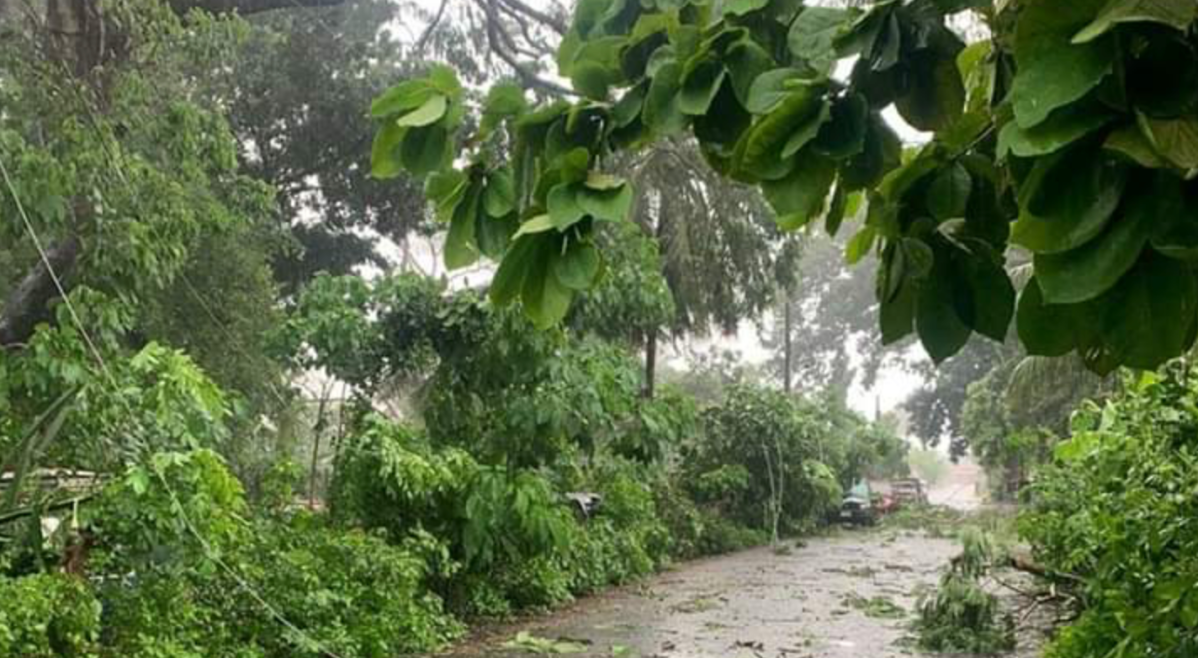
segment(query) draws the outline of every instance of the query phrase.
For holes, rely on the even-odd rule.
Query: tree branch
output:
[[[542,78],[518,60],[516,56],[505,47],[503,36],[500,32],[501,28],[499,15],[494,0],[476,0],[486,14],[488,44],[498,57],[511,67],[526,86],[532,88],[538,88],[558,96],[578,96],[575,92],[551,81]]]
[[[439,7],[435,15],[418,39],[413,48],[413,52],[417,55],[421,55],[428,40],[442,19],[449,0],[441,0]]]
[[[80,250],[80,239],[75,235],[71,235],[48,248],[46,254],[50,267],[41,261],[27,273],[10,293],[0,313],[0,348],[15,346],[26,342],[32,334],[37,323],[43,319],[45,311],[50,301],[59,295],[51,271],[62,277],[71,270],[77,261]]]
[[[172,10],[181,15],[192,9],[199,9],[215,14],[236,13],[244,16],[273,10],[290,8],[295,9],[335,6],[343,4],[346,0],[168,0]]]
[[[564,36],[568,30],[566,24],[558,18],[533,8],[526,4],[520,0],[499,0],[501,3],[515,11],[528,16],[552,29],[560,35]]]

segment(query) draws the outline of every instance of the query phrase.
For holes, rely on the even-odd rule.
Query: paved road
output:
[[[955,542],[914,533],[880,530],[843,532],[832,537],[809,539],[806,545],[781,555],[767,548],[688,563],[636,585],[584,600],[549,617],[492,630],[488,637],[477,638],[453,651],[454,658],[494,658],[522,656],[523,652],[503,648],[503,643],[521,630],[542,638],[569,638],[583,642],[587,651],[573,655],[584,657],[638,656],[642,658],[889,658],[914,654],[904,639],[919,590],[937,583],[939,571],[959,549]]]

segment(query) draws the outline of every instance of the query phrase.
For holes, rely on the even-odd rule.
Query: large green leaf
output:
[[[455,169],[436,171],[426,180],[424,188],[425,197],[434,205],[436,217],[440,221],[447,222],[451,221],[456,208],[465,196],[469,187],[470,179],[465,173]]]
[[[790,158],[801,150],[809,143],[816,138],[822,128],[832,117],[830,104],[820,99],[819,108],[816,112],[805,119],[795,127],[786,142],[781,152],[781,158]]]
[[[504,256],[490,285],[489,295],[493,303],[500,306],[508,304],[518,296],[523,287],[525,277],[528,271],[531,257],[537,250],[539,236],[529,235],[514,240],[511,248]]]
[[[849,190],[858,190],[874,186],[890,171],[901,164],[902,156],[902,141],[879,115],[873,114],[868,122],[863,149],[842,165],[840,182]]]
[[[915,312],[916,331],[925,350],[934,363],[938,364],[957,353],[967,343],[972,331],[957,313],[952,268],[938,256],[932,273],[920,287]]]
[[[648,127],[659,135],[670,135],[683,131],[687,124],[687,116],[680,110],[679,99],[681,66],[674,60],[662,65],[654,74],[648,90],[641,118]]]
[[[554,227],[561,231],[583,220],[587,212],[579,202],[579,186],[573,183],[561,183],[550,190],[547,199],[548,214]]]
[[[526,313],[537,329],[546,329],[560,322],[565,317],[574,293],[569,288],[565,287],[551,271],[552,263],[560,252],[560,239],[554,233],[535,235],[538,243],[535,249],[529,256],[528,269],[523,282],[521,297]]]
[[[1104,143],[1104,149],[1116,153],[1130,162],[1145,168],[1164,168],[1167,164],[1138,125],[1134,123],[1112,131]]]
[[[518,116],[529,108],[525,98],[523,88],[513,83],[501,83],[492,86],[488,92],[483,105],[482,128],[484,132],[489,132],[495,129],[503,119]]]
[[[1158,228],[1151,239],[1152,247],[1158,252],[1169,257],[1193,262],[1198,260],[1198,190],[1192,186],[1178,195],[1176,210],[1172,211],[1166,210],[1158,211]]]
[[[1037,280],[1034,276],[1026,285],[1019,299],[1017,314],[1017,332],[1023,346],[1031,355],[1057,357],[1065,355],[1077,347],[1075,332],[1076,305],[1049,305],[1045,303]]]
[[[430,126],[406,129],[400,152],[401,160],[405,168],[412,174],[418,177],[424,177],[442,167],[449,160],[451,143],[448,131],[439,123]]]
[[[1015,290],[1004,269],[990,258],[975,253],[965,256],[963,251],[955,266],[961,276],[955,278],[955,283],[967,285],[967,295],[957,295],[958,313],[969,327],[978,333],[1000,342],[1005,340],[1015,309]],[[967,313],[960,313],[963,299],[967,300]]]
[[[1103,127],[1113,120],[1115,114],[1097,104],[1076,103],[1055,111],[1042,123],[1027,129],[1021,128],[1016,121],[1008,122],[999,133],[998,154],[1001,159],[1009,153],[1021,157],[1034,157],[1052,153]]]
[[[1153,231],[1156,212],[1162,200],[1145,193],[1132,195],[1122,211],[1100,236],[1080,247],[1058,254],[1035,256],[1036,273],[1046,302],[1055,304],[1083,302],[1097,297],[1111,288],[1136,262]]]
[[[423,104],[433,95],[437,93],[426,81],[419,80],[407,80],[392,87],[373,100],[371,104],[371,116],[378,119],[387,118],[419,107]]]
[[[1168,25],[1184,32],[1195,19],[1198,6],[1193,0],[1110,0],[1095,19],[1072,38],[1074,43],[1085,43],[1102,36],[1119,24],[1138,22],[1151,22]]]
[[[825,74],[829,74],[838,58],[834,46],[835,38],[845,29],[854,16],[849,10],[821,7],[806,7],[800,11],[798,16],[791,25],[788,37],[789,50],[796,56],[806,61],[812,68]]]
[[[421,127],[430,125],[438,121],[445,115],[448,105],[448,99],[443,94],[433,94],[421,105],[417,108],[400,117],[396,123],[401,127]]]
[[[471,185],[462,202],[458,204],[454,212],[444,246],[444,260],[447,268],[453,270],[468,266],[477,261],[479,255],[476,243],[476,227],[480,201],[480,191],[477,185]]]
[[[486,213],[477,213],[477,218],[475,232],[475,239],[479,252],[486,257],[497,259],[504,254],[512,238],[519,227],[519,222],[515,214],[511,214],[504,217],[497,217],[491,216]]]
[[[484,196],[484,206],[487,214],[493,217],[504,217],[516,210],[516,196],[513,176],[509,169],[496,169],[488,178]]]
[[[1011,241],[1037,253],[1050,254],[1072,250],[1091,240],[1103,230],[1119,205],[1127,179],[1127,169],[1102,157],[1102,150],[1092,145],[1065,151],[1039,160],[1020,189],[1021,216],[1012,226]]]
[[[706,115],[727,76],[727,70],[721,60],[717,58],[708,58],[687,71],[681,80],[681,86],[678,96],[678,108],[684,113],[690,115]]]
[[[787,177],[777,181],[767,181],[762,183],[763,193],[777,214],[777,224],[784,230],[794,230],[806,224],[821,212],[836,175],[835,165],[827,159],[813,154],[809,155],[801,153],[797,158],[794,169]]]
[[[517,239],[527,235],[534,235],[551,231],[557,229],[551,216],[547,214],[542,214],[531,218],[521,223],[514,237]]]
[[[605,100],[608,96],[609,88],[619,81],[620,75],[598,63],[590,61],[582,61],[575,64],[572,69],[571,81],[574,89],[588,98],[599,100]]]
[[[833,103],[830,120],[823,125],[812,145],[812,149],[818,153],[836,159],[845,159],[860,153],[864,147],[869,116],[869,106],[865,98],[858,94],[852,94]]]
[[[808,85],[816,82],[797,69],[787,68],[779,68],[759,75],[751,84],[745,108],[753,114],[768,114],[793,93],[798,85]]]
[[[741,16],[763,8],[769,4],[769,0],[727,0],[723,5],[723,9],[726,14],[737,16]]]
[[[884,0],[873,5],[868,11],[858,15],[846,28],[835,35],[833,44],[836,50],[843,56],[858,54],[866,56],[873,52],[880,35],[885,27],[889,24],[898,0]]]
[[[1198,308],[1198,287],[1192,269],[1183,263],[1149,253],[1103,300],[1102,339],[1118,361],[1133,368],[1154,369],[1170,359],[1184,353],[1192,339],[1191,331]]]
[[[1015,52],[1017,71],[1010,95],[1017,123],[1024,128],[1030,128],[1046,120],[1053,111],[1080,99],[1092,90],[1111,71],[1117,49],[1104,37],[1082,44],[1072,44],[1072,37],[1095,18],[1105,0],[1033,0],[1020,11],[1015,36]]]
[[[1156,152],[1175,165],[1186,170],[1198,169],[1198,117],[1190,116],[1176,119],[1164,120],[1141,118],[1141,122],[1150,138]]]
[[[564,253],[559,252],[555,254],[552,266],[552,273],[563,286],[575,290],[585,290],[591,287],[599,273],[601,261],[598,250],[588,242],[573,241]]]
[[[867,255],[872,251],[877,239],[877,232],[872,226],[866,226],[862,228],[850,238],[846,246],[845,253],[846,262],[851,265],[857,264]]]
[[[633,198],[633,191],[631,185],[625,183],[614,188],[597,190],[586,186],[578,190],[577,197],[578,205],[588,214],[597,219],[612,221],[623,221],[628,217]]]
[[[941,130],[953,124],[963,114],[966,97],[965,88],[956,64],[956,56],[961,49],[958,44],[956,48],[942,51],[930,49],[918,51],[909,57],[910,70],[908,91],[896,99],[895,104],[902,117],[914,128],[925,131]]]
[[[754,41],[750,39],[742,39],[729,47],[724,59],[737,99],[743,105],[747,107],[750,101],[752,84],[762,75],[775,68],[775,62],[768,52]]]
[[[881,302],[879,314],[881,337],[884,345],[890,345],[910,335],[914,330],[916,302],[916,292],[913,284],[906,283],[900,285],[896,295],[891,299]]]
[[[371,171],[373,177],[381,179],[393,178],[403,173],[403,164],[399,156],[398,149],[403,140],[406,130],[396,125],[394,121],[388,121],[375,133],[372,145],[371,160]]]
[[[789,164],[780,168],[782,161],[781,155],[786,144],[794,132],[810,119],[818,116],[823,102],[822,97],[823,87],[804,85],[795,90],[775,109],[752,126],[742,137],[735,151],[736,168],[752,177],[763,178],[775,178],[785,175],[790,169]]]
[[[945,220],[964,217],[972,188],[972,179],[968,171],[960,162],[954,162],[937,174],[928,188],[926,205],[928,209],[936,219]]]

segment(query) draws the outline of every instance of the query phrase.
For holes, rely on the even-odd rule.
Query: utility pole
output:
[[[784,290],[784,353],[783,376],[783,384],[784,392],[789,395],[792,390],[792,318],[791,295],[789,290]]]

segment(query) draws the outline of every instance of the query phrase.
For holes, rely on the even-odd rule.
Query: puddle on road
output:
[[[936,584],[940,570],[960,549],[953,540],[906,534],[897,536],[865,531],[814,539],[782,556],[766,548],[692,562],[628,588],[590,598],[556,614],[504,629],[497,639],[470,642],[449,653],[450,658],[522,658],[531,654],[501,648],[503,641],[522,630],[541,638],[566,638],[583,644],[585,650],[570,655],[585,658],[621,656],[647,658],[890,658],[919,655],[911,649],[907,626],[920,591]]]

